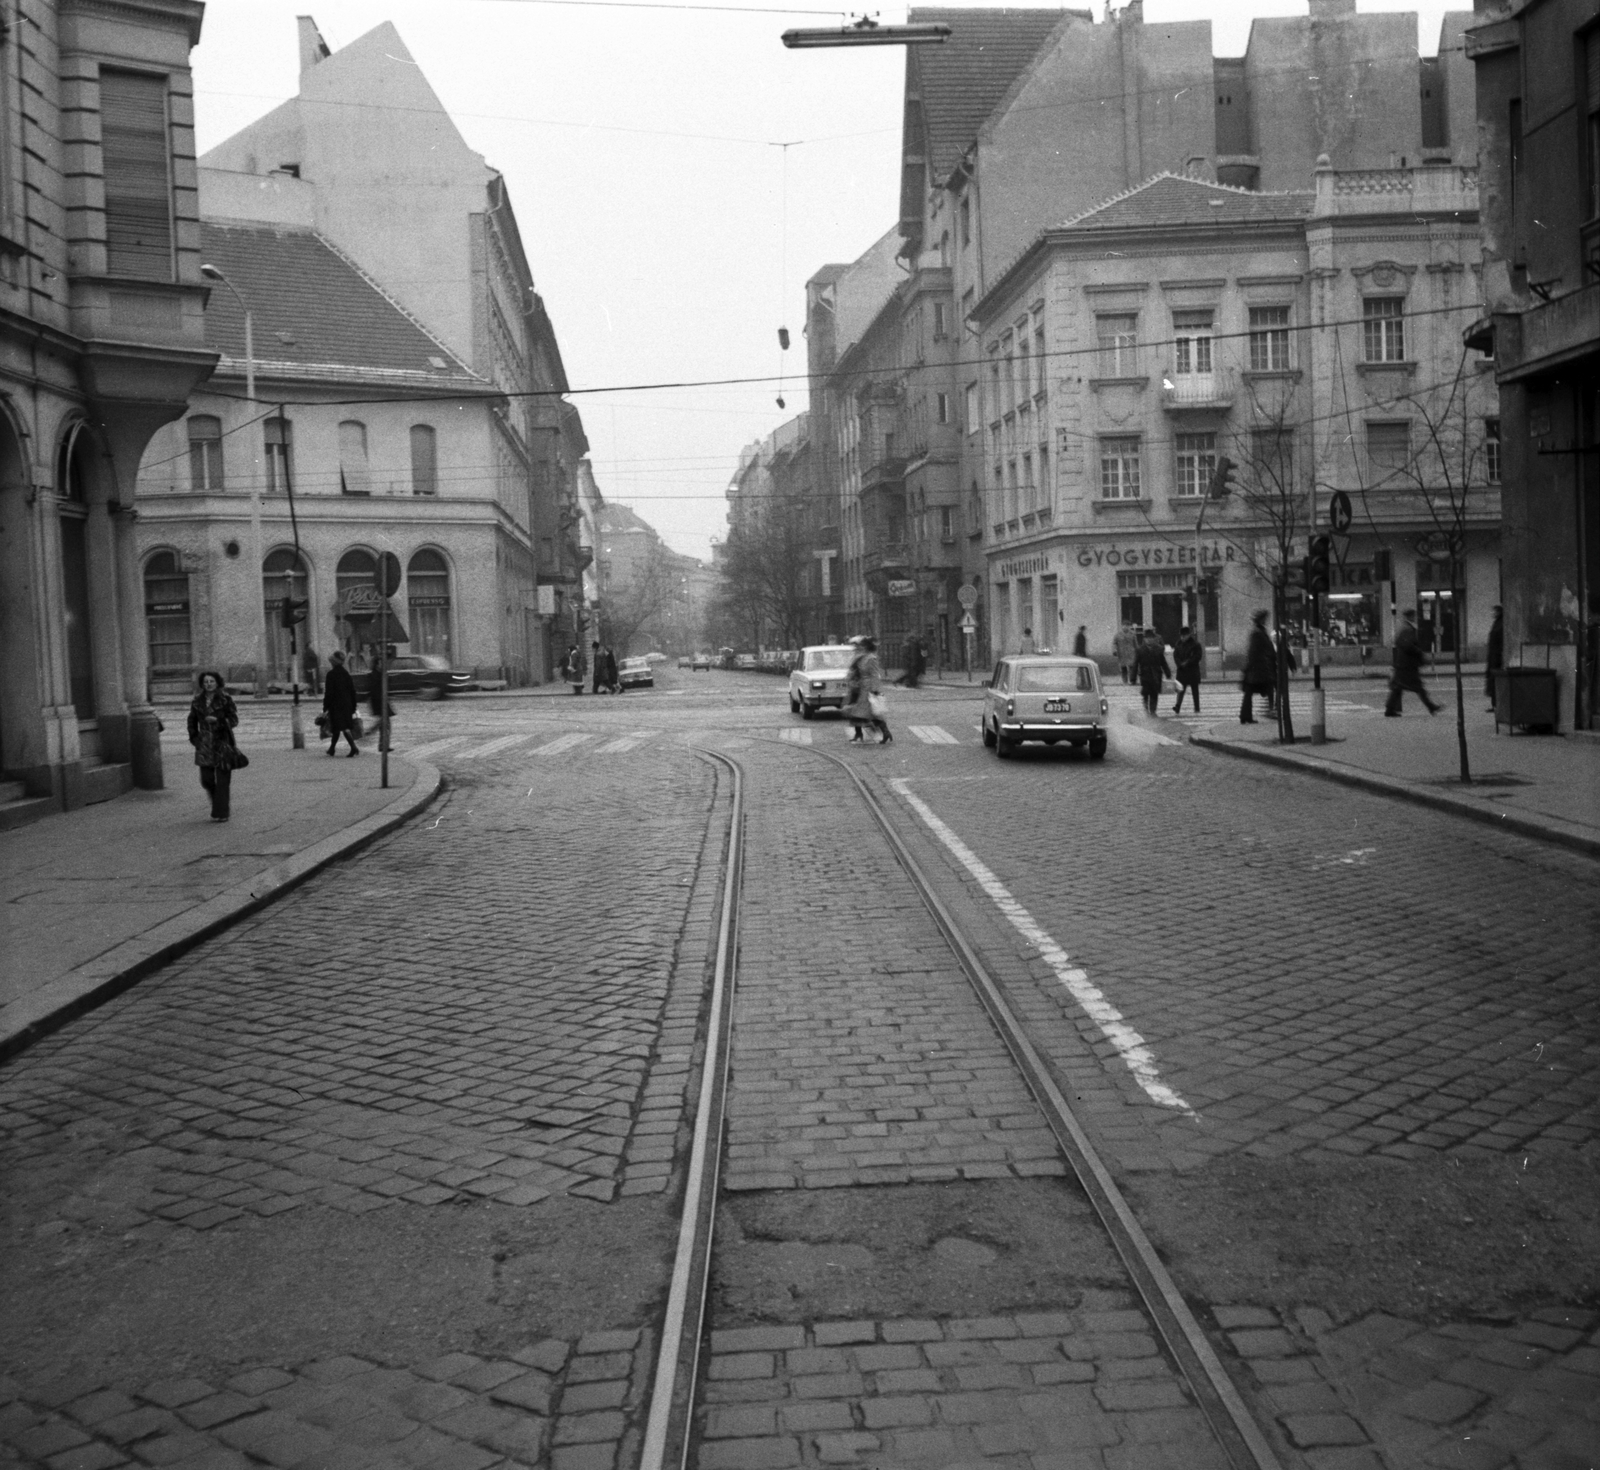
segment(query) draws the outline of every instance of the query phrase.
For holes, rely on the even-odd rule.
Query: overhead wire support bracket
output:
[[[852,25],[837,29],[792,29],[782,33],[781,39],[784,46],[791,49],[864,46],[942,44],[952,33],[952,26],[943,22],[882,26],[866,15]]]

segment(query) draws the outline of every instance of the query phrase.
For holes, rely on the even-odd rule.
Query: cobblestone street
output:
[[[694,1461],[703,1470],[846,1463],[895,1470],[1201,1470],[1226,1464],[983,1008],[832,753],[856,765],[1007,993],[1290,1470],[1566,1470],[1600,1453],[1594,1214],[1600,1069],[1592,861],[1482,826],[1217,757],[1125,723],[1104,763],[1030,751],[1004,765],[979,746],[970,695],[905,694],[894,747],[846,750],[842,725],[788,721],[776,687],[716,675],[641,699],[405,707],[402,742],[444,770],[447,790],[423,815],[0,1065],[1,1248],[8,1263],[0,1358],[0,1461],[65,1470],[133,1465],[633,1470],[672,1250],[727,834],[727,782],[692,746],[719,748],[745,766],[748,841],[723,1184],[728,1191]]]

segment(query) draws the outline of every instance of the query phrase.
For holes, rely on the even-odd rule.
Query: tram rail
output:
[[[800,747],[844,771],[977,996],[1052,1131],[1062,1155],[1090,1201],[1152,1323],[1233,1470],[1282,1470],[1280,1461],[1077,1117],[999,983],[889,818],[878,796],[849,762],[820,749]],[[744,865],[745,781],[741,763],[723,752],[696,746],[696,753],[726,769],[732,775],[733,799],[705,1048],[681,1223],[640,1462],[641,1470],[686,1470],[692,1445],[696,1379],[707,1323],[707,1301],[733,1039],[740,909]]]

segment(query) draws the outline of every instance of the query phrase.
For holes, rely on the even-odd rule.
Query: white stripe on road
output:
[[[543,745],[530,750],[526,754],[536,756],[561,753],[595,737],[591,734],[574,732],[560,737]]]
[[[1043,929],[959,837],[923,802],[910,791],[907,778],[893,778],[890,784],[992,899],[1008,921],[1029,941],[1121,1056],[1138,1083],[1153,1101],[1198,1118],[1193,1108],[1163,1080],[1143,1036],[1127,1024],[1121,1014],[1089,980],[1085,971],[1071,963],[1066,951]]]
[[[925,744],[959,744],[958,739],[939,726],[914,726],[908,727],[910,732]]]
[[[778,732],[780,740],[799,745],[812,745],[812,733],[810,729],[795,727],[783,728]]]
[[[459,735],[444,738],[412,749],[397,752],[404,755],[424,758],[440,753],[469,737]]]
[[[609,754],[624,753],[633,749],[640,745],[655,732],[640,732],[634,736],[614,739],[595,748],[592,754]]]
[[[464,760],[480,758],[503,750],[532,738],[532,732],[499,737],[473,749],[459,753],[459,758]]]

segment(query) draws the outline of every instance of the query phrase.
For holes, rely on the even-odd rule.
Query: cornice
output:
[[[61,0],[60,9],[63,15],[75,13],[144,26],[166,29],[185,28],[191,48],[199,44],[204,13],[203,0]]]

